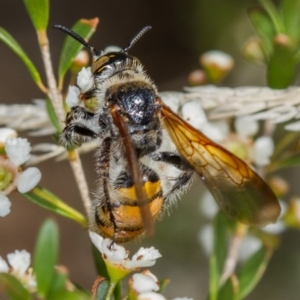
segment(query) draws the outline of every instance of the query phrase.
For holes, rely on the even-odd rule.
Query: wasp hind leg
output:
[[[150,156],[153,160],[159,162],[163,162],[173,166],[182,172],[173,176],[171,175],[166,177],[168,183],[172,182],[171,186],[168,185],[168,187],[164,196],[164,206],[167,207],[179,196],[183,193],[190,187],[193,182],[195,175],[194,177],[195,172],[186,161],[181,156],[176,153],[172,152],[154,152]]]
[[[94,139],[98,137],[98,134],[93,130],[89,127],[95,127],[90,125],[92,125],[95,114],[92,113],[79,106],[75,106],[67,115],[66,120],[66,126],[62,132],[60,139],[60,143],[68,149],[73,149],[80,146],[83,139],[86,138]]]

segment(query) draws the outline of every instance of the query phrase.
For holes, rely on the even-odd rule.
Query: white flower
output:
[[[30,265],[31,260],[30,255],[26,250],[20,250],[22,251],[16,250],[14,251],[16,252],[8,254],[7,257],[9,263],[13,269],[13,273],[18,275],[22,275],[26,272]]]
[[[163,295],[153,292],[148,292],[146,293],[145,293],[138,295],[137,299],[140,300],[166,300],[166,299]]]
[[[183,119],[185,120],[194,127],[198,129],[201,129],[201,125],[207,122],[207,118],[205,113],[202,107],[200,102],[195,100],[196,101],[190,101],[186,103],[182,106],[182,111],[181,111]]]
[[[17,250],[13,253],[11,253],[7,255],[7,259],[11,267],[10,269],[6,261],[0,257],[0,272],[8,273],[14,276],[20,280],[20,281],[28,291],[32,293],[36,292],[37,283],[32,268],[29,268],[31,260],[30,253],[24,250],[20,251]]]
[[[182,297],[178,297],[173,299],[171,300],[193,300],[193,298]]]
[[[69,86],[68,94],[67,94],[66,98],[66,102],[69,107],[73,107],[79,104],[80,102],[79,96],[80,94],[80,90],[75,86]]]
[[[13,104],[9,105],[5,104],[0,104],[0,124],[18,131],[30,130],[30,135],[47,134],[51,134],[56,132],[56,131],[49,118],[46,107],[46,100],[38,99],[33,100],[34,104]]]
[[[131,261],[128,257],[129,252],[125,250],[125,248],[121,246],[114,243],[109,239],[105,239],[96,233],[91,231],[89,231],[90,238],[95,246],[102,254],[105,260],[106,260],[113,264],[120,265],[127,269],[136,269],[142,267],[146,267],[151,266],[155,264],[157,258],[162,257],[158,250],[153,247],[149,248],[142,248],[133,256]]]
[[[148,292],[157,291],[159,290],[159,285],[157,284],[157,280],[154,279],[153,276],[144,274],[137,273],[132,276],[133,280],[132,288],[138,293],[144,293]]]
[[[241,261],[245,261],[251,256],[259,250],[262,246],[262,241],[259,239],[257,237],[248,235],[244,237],[240,246],[239,253],[239,258]]]
[[[2,143],[4,144],[8,138],[15,138],[17,137],[17,133],[14,129],[8,128],[0,128],[0,144]]]
[[[205,53],[201,56],[201,63],[205,66],[213,64],[213,65],[217,65],[219,68],[227,70],[232,68],[234,63],[233,58],[229,55],[223,52],[217,50],[213,50]]]
[[[180,96],[178,96],[182,93],[176,92],[161,92],[160,95],[164,103],[171,108],[172,111],[177,113],[179,109],[179,100]]]
[[[203,194],[200,200],[199,205],[200,212],[206,216],[207,218],[211,219],[216,215],[219,210],[219,207],[213,197],[210,192],[206,190]]]
[[[300,121],[296,121],[296,122],[291,123],[285,126],[284,129],[290,131],[300,131]]]
[[[212,251],[213,241],[213,229],[211,225],[209,224],[202,226],[198,234],[198,241],[201,246],[202,246],[203,250],[204,253],[208,256],[210,255]]]
[[[41,179],[41,173],[39,169],[35,167],[32,167],[28,168],[21,173],[18,179],[17,186],[19,192],[22,193],[26,193],[33,189],[39,182]]]
[[[158,250],[153,247],[148,248],[144,248],[142,246],[134,256],[133,254],[132,260],[129,260],[124,263],[124,267],[128,269],[132,269],[142,267],[148,267],[152,266],[156,263],[156,259],[160,258],[162,256],[161,255]]]
[[[253,148],[252,158],[254,162],[257,166],[265,166],[269,164],[270,162],[270,158],[273,153],[274,149],[274,142],[272,138],[268,136],[264,136],[257,138],[254,143]]]
[[[0,193],[0,217],[4,217],[10,213],[11,202],[10,201],[4,194]]]
[[[93,75],[90,67],[87,68],[83,67],[81,71],[78,74],[77,80],[77,84],[81,90],[81,92],[85,92],[89,90],[93,87],[94,83],[93,79]]]
[[[30,154],[31,148],[30,144],[27,139],[21,138],[9,138],[6,140],[5,147],[5,151],[7,155],[11,161],[13,163],[17,166],[19,166],[23,164],[30,159]]]
[[[0,272],[7,273],[8,273],[9,269],[9,267],[6,261],[0,256]]]
[[[252,118],[248,116],[242,116],[236,118],[234,123],[235,127],[235,129],[238,135],[247,137],[255,135],[258,131],[259,129],[259,125],[257,121]]]
[[[230,131],[228,123],[225,121],[219,120],[221,121],[208,122],[204,123],[201,127],[201,130],[203,133],[205,135],[215,142],[219,143],[225,140],[228,135],[229,135]]]

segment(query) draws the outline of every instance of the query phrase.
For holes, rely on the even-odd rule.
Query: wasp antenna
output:
[[[145,33],[151,29],[153,28],[151,26],[147,26],[145,27],[139,32],[138,33],[131,41],[128,46],[123,49],[122,52],[128,52],[128,50],[132,48],[132,47]]]
[[[78,41],[80,43],[86,47],[91,51],[93,55],[98,56],[100,55],[100,52],[96,49],[88,44],[82,37],[70,29],[62,25],[54,25],[53,27],[56,29],[58,29],[66,33],[74,39]]]

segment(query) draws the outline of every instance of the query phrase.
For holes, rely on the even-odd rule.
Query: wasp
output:
[[[263,226],[276,221],[280,213],[280,207],[276,197],[270,188],[256,172],[243,161],[195,129],[163,103],[154,83],[146,73],[140,61],[127,52],[150,27],[143,28],[131,41],[127,47],[121,50],[106,53],[98,51],[73,31],[61,25],[54,26],[67,33],[90,50],[93,57],[92,70],[94,86],[80,96],[85,100],[96,98],[96,109],[92,111],[82,106],[73,106],[66,119],[66,125],[62,132],[60,140],[68,148],[77,147],[84,139],[99,140],[100,145],[96,152],[97,187],[90,216],[90,228],[104,237],[110,238],[115,242],[120,243],[128,241],[151,229],[153,220],[157,219],[172,203],[177,196],[189,188],[196,178],[200,178],[208,188],[223,211],[229,216],[242,223]]]

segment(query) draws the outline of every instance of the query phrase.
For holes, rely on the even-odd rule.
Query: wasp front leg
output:
[[[80,146],[84,138],[94,139],[98,137],[96,126],[93,125],[94,121],[95,114],[86,110],[82,107],[76,106],[67,114],[66,121],[66,126],[63,131],[60,137],[60,143],[68,149],[72,149]]]

